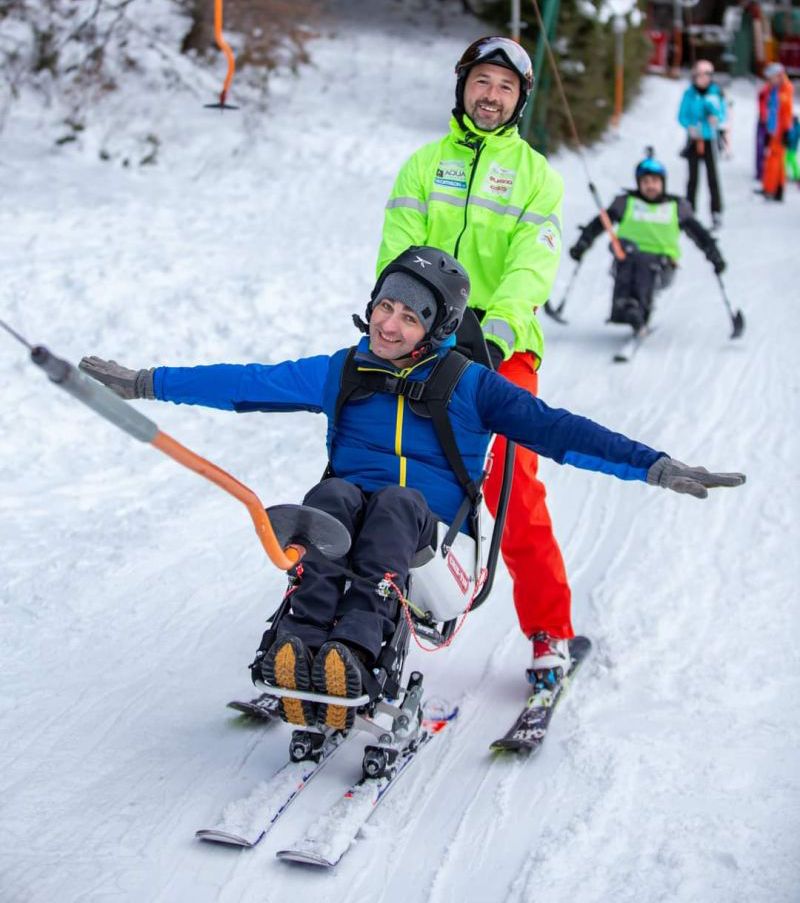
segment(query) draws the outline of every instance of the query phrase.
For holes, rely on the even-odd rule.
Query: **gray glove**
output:
[[[709,472],[706,468],[689,466],[667,456],[658,459],[649,469],[647,475],[647,483],[699,498],[707,498],[708,488],[727,487],[734,487],[744,484],[746,476],[740,473],[723,473]]]
[[[93,378],[109,388],[122,398],[128,400],[140,398],[155,399],[153,380],[154,368],[134,370],[125,367],[112,360],[107,361],[95,356],[83,357],[79,364],[79,369],[85,372]]]

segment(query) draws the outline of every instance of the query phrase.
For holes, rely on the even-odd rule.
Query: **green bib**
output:
[[[642,252],[658,255],[664,255],[676,260],[680,258],[679,238],[680,232],[677,200],[668,200],[658,203],[650,203],[638,197],[630,195],[627,200],[625,211],[617,230],[618,238],[633,241]]]

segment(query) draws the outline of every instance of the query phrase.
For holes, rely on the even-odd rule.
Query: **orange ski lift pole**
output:
[[[538,0],[532,0],[540,33],[543,38],[551,67],[568,121],[576,149],[586,174],[589,189],[598,209],[600,220],[610,239],[613,253],[617,260],[621,262],[626,258],[626,254],[616,234],[607,212],[591,179],[582,144],[564,88],[562,80],[542,18],[539,7]]]
[[[220,93],[218,103],[204,105],[208,108],[229,109],[238,109],[238,107],[226,103],[227,92],[230,87],[235,71],[235,59],[232,50],[222,35],[223,15],[223,0],[214,0],[214,30],[216,43],[226,56],[228,67],[223,87]]]
[[[273,564],[283,570],[290,570],[307,551],[300,540],[291,541],[299,524],[302,533],[324,553],[337,557],[347,552],[343,544],[349,545],[349,534],[346,540],[340,531],[347,532],[341,524],[341,531],[335,526],[338,522],[326,515],[321,520],[316,516],[322,512],[295,505],[280,505],[268,510],[274,511],[283,528],[284,544],[279,541],[269,516],[256,494],[225,471],[190,450],[159,429],[156,424],[106,387],[91,378],[66,361],[57,357],[42,345],[33,346],[0,319],[0,325],[29,349],[32,361],[44,370],[50,379],[74,397],[135,439],[152,445],[174,460],[209,480],[243,503],[247,507],[262,545]],[[326,550],[323,534],[333,551]]]

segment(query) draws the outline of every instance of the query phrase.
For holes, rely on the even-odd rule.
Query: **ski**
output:
[[[291,803],[342,746],[347,737],[338,731],[325,736],[315,751],[314,758],[301,761],[289,761],[268,780],[260,783],[249,795],[226,806],[219,823],[212,827],[199,829],[195,833],[196,839],[242,847],[252,847],[258,844]],[[302,736],[315,737],[306,732],[295,731],[292,743],[304,740]]]
[[[363,777],[349,788],[339,800],[310,826],[303,837],[291,847],[277,852],[276,857],[282,860],[297,862],[328,868],[334,867],[353,844],[359,831],[401,776],[429,743],[445,729],[458,713],[458,708],[440,704],[426,704],[423,709],[422,732],[416,743],[400,751],[390,770],[378,777]]]
[[[259,696],[249,701],[237,700],[233,700],[227,703],[227,707],[232,709],[242,714],[265,720],[270,721],[280,718],[279,712],[280,700],[278,697],[264,693]]]
[[[613,356],[613,362],[620,363],[631,362],[638,352],[646,338],[654,331],[654,327],[643,327],[629,336]]]
[[[572,661],[567,675],[552,688],[535,688],[534,692],[529,698],[522,712],[505,736],[494,741],[489,748],[493,751],[510,751],[534,754],[540,750],[546,736],[555,708],[564,696],[572,678],[591,650],[591,642],[588,638],[580,636],[569,641],[570,654]]]

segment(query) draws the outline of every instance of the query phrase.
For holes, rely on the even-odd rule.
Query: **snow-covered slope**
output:
[[[586,258],[566,311],[569,328],[544,320],[548,343],[541,395],[697,464],[747,471],[747,486],[702,502],[545,463],[542,469],[573,584],[575,626],[595,639],[595,650],[536,762],[489,759],[486,745],[509,724],[525,694],[526,642],[517,629],[506,573],[451,649],[437,655],[413,654],[431,689],[460,703],[462,715],[422,767],[409,774],[335,873],[324,874],[273,859],[358,770],[358,750],[344,751],[258,848],[244,853],[197,844],[192,833],[282,764],[290,731],[243,724],[223,707],[228,698],[249,694],[248,665],[284,579],[266,561],[243,508],[199,479],[123,436],[46,384],[12,340],[0,339],[1,612],[0,898],[11,903],[50,901],[384,901],[791,901],[798,900],[800,674],[797,641],[798,380],[797,191],[779,208],[751,196],[752,85],[734,83],[734,157],[723,164],[727,210],[722,242],[729,293],[748,316],[747,335],[735,344],[711,269],[688,242],[678,283],[659,303],[656,332],[632,366],[611,366],[614,328],[604,325],[610,287],[603,241]],[[280,359],[339,348],[355,339],[348,315],[362,310],[371,287],[384,203],[396,170],[409,151],[446,129],[454,59],[482,29],[445,4],[439,18],[388,3],[369,26],[342,25],[313,44],[314,67],[274,83],[267,116],[209,113],[188,92],[158,99],[169,134],[157,167],[124,169],[72,148],[56,150],[40,136],[38,109],[17,109],[3,136],[0,316],[70,360],[92,352],[133,366]],[[149,405],[145,410],[165,430],[251,484],[266,502],[297,501],[323,470],[323,422],[311,415],[237,416],[208,410]],[[682,85],[652,79],[616,135],[588,153],[593,176],[605,199],[629,181],[644,144],[653,143],[671,171],[671,188],[682,189],[681,135],[673,120]],[[594,213],[578,159],[565,153],[554,161],[567,182],[566,236]],[[558,298],[573,265],[566,259],[554,295]]]

